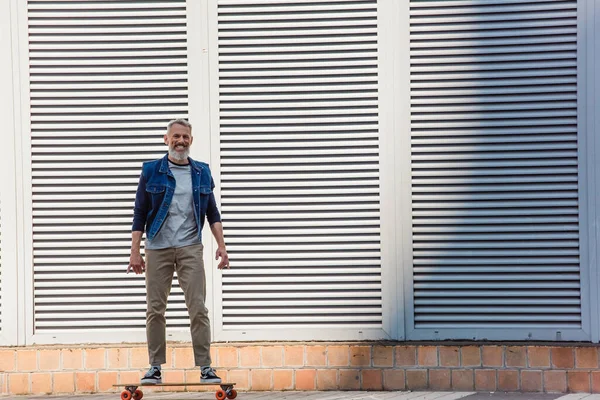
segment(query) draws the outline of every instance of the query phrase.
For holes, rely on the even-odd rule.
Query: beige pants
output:
[[[183,291],[191,323],[191,335],[196,366],[211,366],[210,349],[210,322],[208,316],[208,311],[205,306],[206,284],[203,260],[203,244],[198,244],[179,248],[171,248],[156,250],[146,250],[146,270],[145,274],[147,309],[146,330],[150,365],[157,365],[166,363],[166,324],[165,313],[167,305],[167,299],[171,289],[174,271],[176,271],[179,283]]]

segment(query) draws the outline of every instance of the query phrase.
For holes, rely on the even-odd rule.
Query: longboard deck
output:
[[[165,386],[173,387],[177,386],[181,387],[198,386],[216,386],[221,387],[215,393],[216,400],[222,400],[227,399],[232,400],[237,397],[237,392],[234,388],[235,383],[229,382],[221,382],[217,383],[211,382],[190,382],[186,383],[172,382],[167,383],[153,384],[131,383],[114,384],[113,387],[124,387],[124,389],[121,393],[121,400],[141,400],[143,397],[143,393],[142,388],[161,387],[167,387]]]
[[[112,387],[134,387],[132,386],[141,387],[149,387],[170,386],[233,386],[237,383],[226,382],[214,383],[209,382],[181,383],[170,383],[148,384],[142,384],[140,382],[136,383],[131,383],[113,384]]]

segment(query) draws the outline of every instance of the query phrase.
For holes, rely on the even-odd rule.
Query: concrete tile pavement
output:
[[[504,393],[500,392],[488,393],[460,392],[425,392],[395,391],[375,392],[353,391],[289,392],[238,392],[237,399],[242,400],[460,400],[600,400],[600,394],[579,393],[575,394],[520,393]],[[106,393],[104,394],[85,394],[58,396],[31,395],[23,396],[0,396],[0,400],[10,399],[23,400],[38,400],[42,399],[59,400],[116,400],[120,399],[119,393]],[[144,394],[144,399],[151,400],[215,400],[214,392],[202,392],[152,393]]]

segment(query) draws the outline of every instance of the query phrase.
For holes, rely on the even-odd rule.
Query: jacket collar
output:
[[[168,164],[168,152],[162,159],[160,165],[159,172],[168,174],[170,170],[169,171]],[[190,157],[188,157],[189,164],[191,165],[192,169],[202,172],[203,168],[202,166]]]

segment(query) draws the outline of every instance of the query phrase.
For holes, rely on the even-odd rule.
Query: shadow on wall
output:
[[[527,3],[460,5],[427,1],[411,2],[410,43],[412,186],[414,331],[410,339],[573,340],[590,340],[582,330],[582,300],[579,249],[577,123],[577,0],[558,3],[536,4]]]

